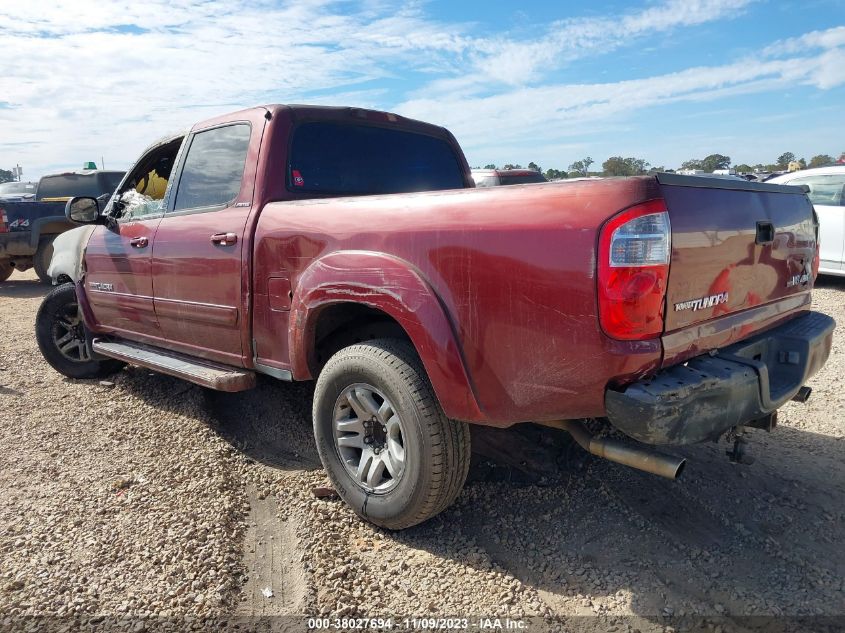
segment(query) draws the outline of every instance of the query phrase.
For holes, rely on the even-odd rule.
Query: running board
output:
[[[242,391],[255,387],[256,377],[254,372],[138,343],[122,340],[118,341],[102,339],[95,339],[91,347],[95,353],[186,380],[193,383],[216,390],[230,392]]]

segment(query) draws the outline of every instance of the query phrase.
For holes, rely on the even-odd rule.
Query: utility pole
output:
[[[13,169],[13,174],[17,179],[17,181],[21,181],[22,172],[22,168],[18,163]]]

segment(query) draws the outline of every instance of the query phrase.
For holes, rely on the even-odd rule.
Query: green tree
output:
[[[833,157],[829,155],[825,154],[821,154],[812,157],[808,165],[809,168],[814,168],[819,167],[833,163],[834,161]]]
[[[516,169],[523,169],[523,167],[519,164],[512,164],[508,163],[503,166],[504,171],[505,170]]]
[[[570,164],[569,168],[570,172],[577,172],[579,176],[587,176],[589,173],[589,169],[591,165],[595,162],[591,157],[587,157]]]
[[[0,183],[4,183],[14,181],[15,179],[12,172],[13,171],[0,169]]]
[[[747,164],[742,164],[735,166],[735,170],[739,173],[748,173],[753,172],[754,168]]]
[[[640,175],[646,173],[649,163],[643,159],[631,157],[625,158],[618,156],[608,158],[602,165],[605,175],[610,176],[625,176]]]
[[[540,166],[533,162],[529,162],[528,167],[528,169],[543,173],[542,172],[542,168]]]
[[[681,169],[688,170],[686,169],[695,170],[699,170],[703,169],[703,164],[701,160],[697,159],[690,159],[681,164]]]
[[[484,169],[495,169],[497,168],[495,164],[488,164],[484,166]]]
[[[566,171],[551,168],[546,171],[544,175],[547,180],[551,180],[564,179],[568,177],[568,175]]]
[[[789,163],[796,160],[794,153],[790,152],[785,152],[778,157],[776,161],[778,169],[784,170],[788,168]]]
[[[718,169],[726,169],[730,168],[731,160],[729,156],[718,154],[712,154],[701,160],[702,168],[705,172],[711,173]]]

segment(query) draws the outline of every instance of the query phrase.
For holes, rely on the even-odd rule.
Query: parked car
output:
[[[807,194],[818,216],[820,249],[820,272],[829,275],[845,276],[845,165],[830,165],[832,166],[796,171],[773,178],[768,182],[792,185],[805,185],[808,189]]]
[[[547,180],[540,172],[529,169],[511,169],[507,170],[493,169],[472,169],[471,175],[476,187],[485,187],[509,185],[547,182]]]
[[[211,119],[150,148],[130,172],[102,213],[96,198],[76,197],[67,204],[68,218],[85,226],[59,236],[50,273],[61,285],[45,297],[37,315],[36,338],[44,357],[59,373],[76,378],[102,377],[129,362],[225,392],[250,389],[259,373],[281,380],[316,380],[312,419],[318,452],[336,491],[361,517],[392,530],[418,524],[448,507],[462,490],[470,459],[469,423],[503,427],[532,421],[568,431],[588,452],[671,479],[680,475],[685,459],[657,452],[652,445],[683,445],[729,437],[734,461],[747,462],[745,428],[773,428],[777,409],[791,399],[807,400],[806,382],[829,357],[834,321],[811,310],[817,227],[811,205],[800,188],[666,174],[485,190],[473,188],[464,154],[448,130],[388,113],[351,108],[268,105]],[[603,418],[635,442],[594,436],[578,419]],[[154,171],[169,183],[161,201],[138,192]]]
[[[46,175],[39,180],[36,195],[37,201],[49,202],[56,201],[65,202],[74,196],[81,196],[100,197],[114,192],[125,173],[124,171],[104,170],[83,170]]]
[[[0,184],[0,202],[17,202],[35,200],[36,183],[28,182],[22,182],[14,181]]]
[[[126,172],[118,171],[86,170],[86,171],[46,175],[41,178],[30,201],[0,200],[0,281],[7,280],[14,270],[26,270],[33,267],[40,280],[45,283],[50,283],[51,279],[47,271],[53,252],[53,241],[56,236],[75,226],[65,217],[65,202],[75,196],[81,195],[95,197],[104,205]]]

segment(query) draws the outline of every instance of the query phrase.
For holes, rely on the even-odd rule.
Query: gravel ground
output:
[[[262,382],[257,390],[241,394],[217,394],[137,368],[126,369],[106,382],[65,380],[43,363],[33,337],[33,318],[45,289],[27,272],[0,284],[0,324],[7,340],[0,353],[0,461],[0,624],[11,631],[21,626],[22,616],[82,616],[90,622],[122,615],[185,623],[185,617],[301,615],[383,617],[412,615],[530,617],[538,629],[646,631],[681,630],[708,622],[712,630],[759,629],[747,616],[845,616],[845,528],[845,336],[838,330],[829,364],[810,383],[814,390],[810,403],[785,406],[775,433],[752,432],[752,466],[732,466],[724,456],[725,444],[692,446],[681,451],[690,460],[683,478],[674,483],[591,458],[572,460],[550,484],[479,481],[469,484],[453,508],[425,524],[394,535],[359,521],[338,499],[315,499],[311,488],[328,485],[315,454],[310,426],[311,385]],[[845,325],[845,281],[827,278],[815,290],[816,306]]]

